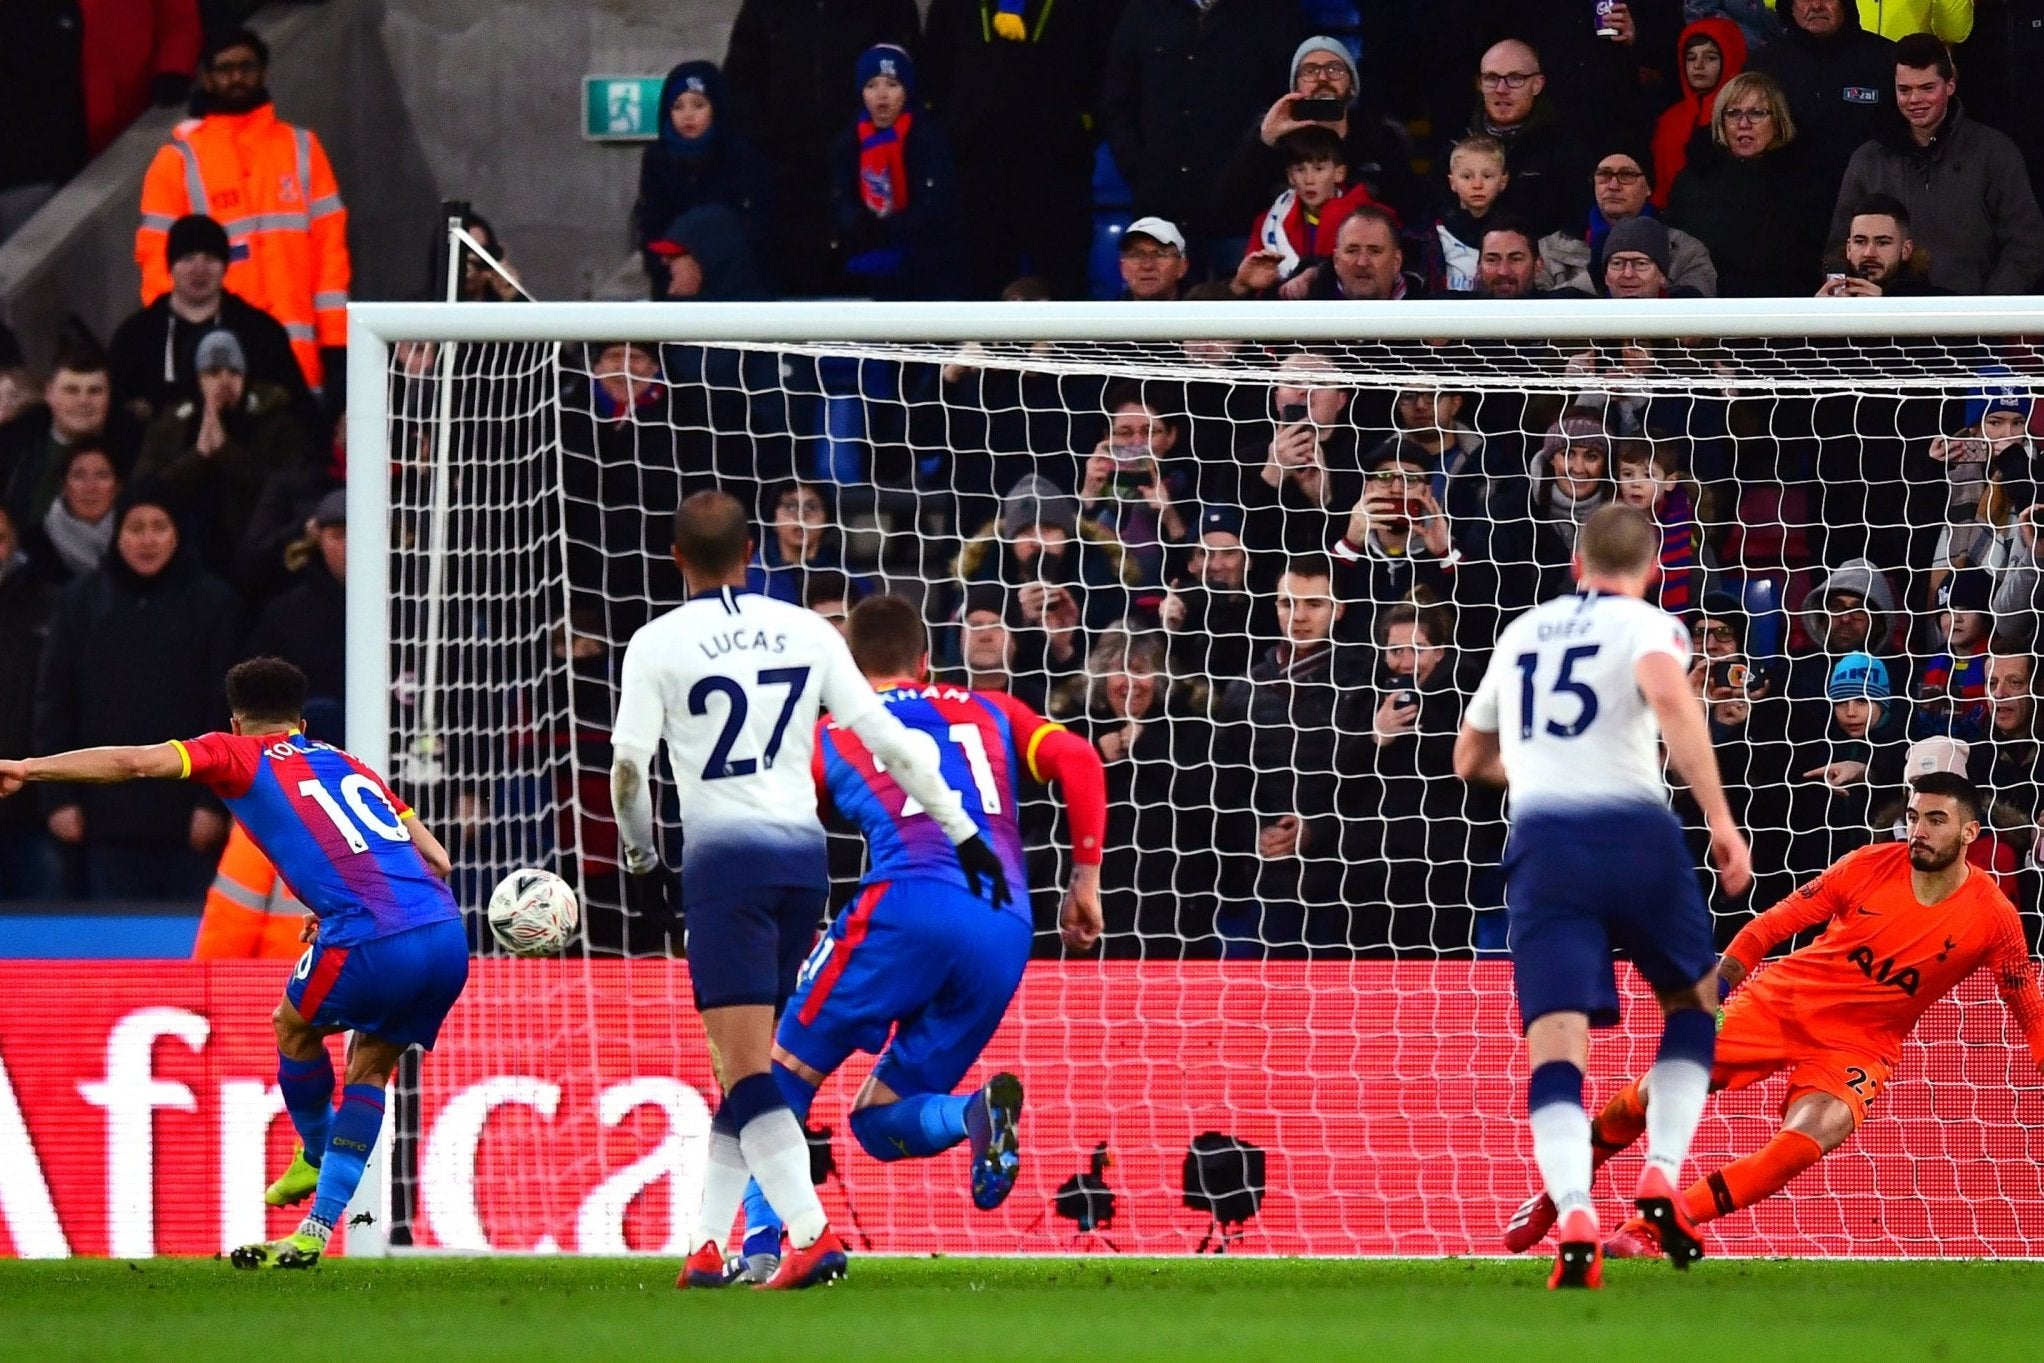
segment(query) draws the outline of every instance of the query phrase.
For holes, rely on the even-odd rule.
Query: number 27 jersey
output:
[[[320,942],[328,948],[348,947],[461,915],[448,888],[430,869],[413,844],[406,822],[412,812],[380,779],[349,754],[298,733],[251,736],[217,732],[174,744],[187,763],[186,778],[200,782],[222,799],[293,892],[320,920]]]
[[[1468,708],[1467,719],[1472,728],[1497,733],[1514,813],[1623,804],[1667,804],[1668,790],[1662,771],[1657,720],[1637,683],[1635,665],[1651,653],[1665,653],[1687,668],[1690,656],[1690,637],[1676,618],[1638,599],[1587,590],[1551,600],[1520,616],[1500,634],[1491,662]]]

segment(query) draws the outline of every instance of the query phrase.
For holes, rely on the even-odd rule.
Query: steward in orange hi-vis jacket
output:
[[[244,828],[236,822],[221,856],[215,879],[208,892],[194,948],[193,959],[294,959],[304,953],[303,931],[308,911]]]
[[[309,386],[323,387],[322,349],[344,347],[350,266],[346,237],[347,215],[325,153],[314,132],[284,122],[276,114],[263,83],[269,53],[258,37],[242,32],[221,40],[201,66],[203,116],[180,122],[144,177],[136,252],[145,306],[172,288],[166,254],[169,226],[185,214],[204,214],[223,224],[232,253],[224,286],[284,324]]]

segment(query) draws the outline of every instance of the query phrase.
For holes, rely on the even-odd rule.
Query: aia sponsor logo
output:
[[[1898,971],[1893,958],[1877,960],[1870,948],[1863,945],[1853,949],[1847,956],[1867,978],[1879,984],[1890,985],[1913,997],[1921,985],[1920,973],[1915,966],[1903,966]]]

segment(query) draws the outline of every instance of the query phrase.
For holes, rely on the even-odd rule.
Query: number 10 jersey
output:
[[[295,732],[255,736],[216,732],[173,744],[185,762],[184,778],[200,782],[222,799],[293,892],[320,920],[320,943],[327,948],[345,948],[461,916],[448,888],[427,866],[413,844],[407,821],[413,813],[375,774],[348,753]]]

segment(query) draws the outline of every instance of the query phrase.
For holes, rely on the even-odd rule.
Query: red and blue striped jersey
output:
[[[298,733],[251,736],[216,732],[188,741],[172,741],[185,763],[184,777],[201,782],[222,799],[296,896],[320,919],[320,942],[330,947],[345,947],[393,935],[426,924],[461,917],[450,892],[416,850],[405,822],[412,812],[377,775],[347,753]]]
[[[937,744],[944,780],[960,793],[965,810],[1000,859],[1012,892],[1011,911],[1028,918],[1028,882],[1017,812],[1019,771],[1043,780],[1033,760],[1044,737],[1063,728],[1003,694],[976,692],[955,685],[902,685],[880,692],[883,704],[907,727],[929,735]],[[820,794],[863,831],[870,849],[866,884],[905,878],[934,879],[969,889],[952,844],[940,826],[917,806],[852,731],[821,723],[813,766]]]

